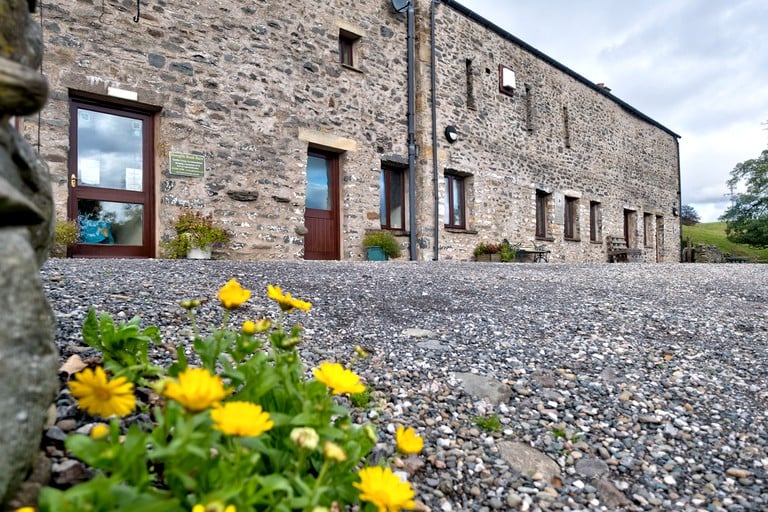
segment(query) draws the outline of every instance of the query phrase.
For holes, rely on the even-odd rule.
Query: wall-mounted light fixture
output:
[[[454,126],[450,125],[445,128],[445,132],[444,133],[446,138],[448,142],[452,144],[458,140],[458,134],[457,130]]]
[[[672,206],[672,212],[673,216],[677,217],[678,215],[678,211],[677,207]]]

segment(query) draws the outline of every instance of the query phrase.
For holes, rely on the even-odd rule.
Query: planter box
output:
[[[188,250],[187,255],[187,259],[211,259],[212,253],[210,246],[204,248],[193,247]]]
[[[382,247],[376,246],[366,247],[367,253],[367,261],[385,261],[388,259]]]
[[[492,254],[483,254],[476,256],[476,261],[481,262],[501,262],[501,258],[500,254],[496,253]]]

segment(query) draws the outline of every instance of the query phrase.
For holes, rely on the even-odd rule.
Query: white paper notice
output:
[[[142,191],[142,170],[135,168],[125,168],[125,189],[133,191]]]

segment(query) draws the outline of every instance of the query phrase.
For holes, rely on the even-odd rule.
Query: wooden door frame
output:
[[[70,124],[69,129],[69,145],[67,175],[67,217],[71,220],[77,220],[78,199],[94,199],[105,201],[138,204],[143,204],[142,246],[89,244],[78,244],[68,249],[68,256],[98,258],[121,257],[152,258],[156,256],[155,237],[155,176],[154,129],[155,115],[161,109],[154,106],[119,100],[92,94],[72,94],[69,99]],[[75,192],[71,184],[72,177],[78,178],[78,121],[77,112],[81,108],[123,117],[130,117],[142,120],[142,181],[144,190],[140,191],[121,190],[87,186],[78,184]]]
[[[333,260],[341,260],[341,219],[340,196],[340,161],[341,153],[329,151],[312,147],[309,147],[307,151],[307,158],[312,157],[321,158],[330,162],[330,179],[329,183],[330,191],[331,210],[330,217],[334,224],[333,240]],[[312,210],[305,207],[304,216],[306,220],[307,212]],[[304,258],[306,259],[306,237]],[[325,210],[314,210],[319,212]]]

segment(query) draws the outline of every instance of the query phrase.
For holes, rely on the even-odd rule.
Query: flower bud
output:
[[[256,331],[256,325],[253,321],[249,320],[247,320],[243,322],[241,329],[242,332],[247,335],[253,335]]]
[[[339,462],[344,462],[347,458],[346,454],[340,446],[330,441],[326,441],[323,446],[323,454],[327,459],[332,460]]]
[[[294,428],[290,434],[290,439],[299,447],[311,451],[315,449],[319,441],[319,437],[316,431],[309,427],[301,427],[299,428]]]
[[[101,439],[106,437],[109,433],[109,427],[102,423],[100,423],[93,426],[88,434],[94,439]]]

